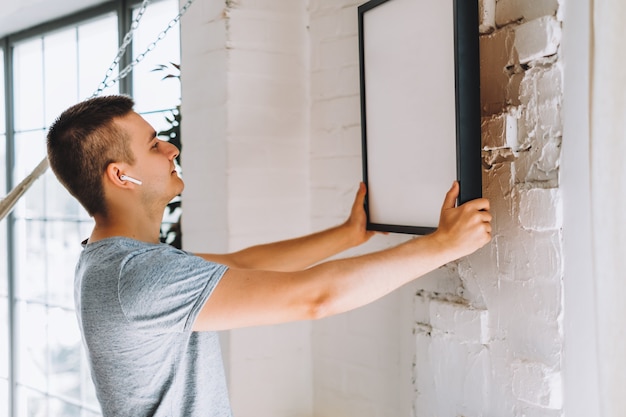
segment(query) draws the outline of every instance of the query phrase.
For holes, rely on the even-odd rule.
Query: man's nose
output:
[[[166,151],[166,152],[168,156],[171,160],[175,159],[179,154],[180,153],[179,150],[176,146],[169,142],[164,142],[167,144]]]

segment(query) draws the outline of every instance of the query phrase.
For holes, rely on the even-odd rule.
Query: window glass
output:
[[[40,129],[44,126],[43,67],[43,42],[42,38],[36,38],[32,40],[25,41],[15,45],[13,50],[14,96],[15,118],[15,130],[22,131],[36,129]]]
[[[39,129],[38,130],[22,132],[18,130],[14,136],[15,159],[14,178],[16,184],[27,176],[39,163],[46,155],[45,134],[45,130]],[[43,218],[45,214],[45,187],[44,182],[41,178],[35,181],[31,187],[18,202],[15,209],[16,216],[20,218]]]
[[[71,404],[65,401],[60,400],[55,398],[50,398],[48,406],[49,406],[49,414],[47,415],[54,416],[81,417],[81,407]]]
[[[14,248],[13,271],[17,311],[17,373],[16,408],[18,416],[99,416],[99,410],[84,356],[73,304],[73,282],[74,268],[81,249],[80,242],[89,235],[94,223],[81,206],[60,184],[49,169],[42,177],[35,181],[16,206],[12,247]],[[14,44],[15,103],[14,162],[13,175],[16,183],[25,178],[45,156],[45,137],[47,128],[65,108],[92,94],[96,90],[117,50],[118,32],[116,14],[110,14]],[[0,344],[0,352],[9,349]],[[117,86],[107,92],[117,93]]]
[[[46,217],[57,219],[70,220],[77,220],[85,218],[84,210],[80,204],[56,178],[52,171],[48,170],[39,180],[44,188],[44,208]]]
[[[138,112],[143,113],[157,111],[172,108],[179,104],[180,98],[180,86],[177,79],[162,79],[172,70],[158,71],[153,70],[163,65],[180,64],[180,33],[179,26],[177,25],[168,32],[166,37],[158,42],[157,46],[137,65],[133,72],[133,95],[136,101],[136,108]],[[144,52],[149,45],[156,40],[160,33],[166,28],[168,24],[178,13],[178,1],[169,0],[152,3],[146,10],[134,35],[133,49],[133,58]],[[134,15],[138,12],[136,8]]]
[[[21,385],[38,390],[42,392],[46,392],[47,385],[48,361],[48,351],[46,342],[47,336],[47,328],[46,324],[47,320],[46,307],[40,303],[22,302],[18,302],[18,311],[23,323],[28,325],[17,326],[17,341],[20,345],[19,356],[19,372],[17,378],[17,382]]]
[[[6,148],[6,138],[5,107],[4,76],[4,50],[0,48],[0,161],[7,161]],[[7,295],[8,277],[7,253],[8,246],[3,245],[0,251],[0,300]],[[0,198],[2,198],[7,194],[6,185],[6,163],[0,166]],[[7,238],[6,229],[6,220],[0,221],[0,241],[6,242]],[[0,322],[0,329],[6,328],[6,323]],[[0,338],[5,338],[5,333],[0,330]],[[2,361],[7,360],[0,356],[0,367]]]
[[[78,71],[77,58],[76,29],[73,27],[47,35],[43,39],[43,64],[45,70],[43,76],[44,80],[45,126],[49,126],[63,110],[78,101]]]
[[[5,109],[5,102],[4,79],[5,76],[4,71],[4,50],[0,48],[0,135],[4,135],[6,132]],[[0,150],[0,157],[4,157],[4,146]],[[0,190],[2,190],[4,186],[4,181],[0,185]],[[0,172],[0,179],[4,178],[2,172]]]
[[[1,245],[0,252],[0,416],[8,415],[9,393],[8,377],[9,375],[9,325],[7,296],[8,294],[8,266],[7,262],[8,250],[8,245]],[[4,49],[0,49],[0,161],[6,161],[6,138],[5,107],[4,76]],[[6,164],[0,166],[0,199],[6,195]],[[7,242],[8,237],[6,233],[6,219],[0,222],[0,242]]]
[[[0,378],[0,415],[4,416],[8,416],[9,410],[9,385],[7,380]]]
[[[78,95],[79,99],[84,99],[90,97],[97,89],[99,85],[103,80],[107,70],[115,58],[118,49],[117,42],[117,36],[110,36],[117,31],[118,20],[116,14],[109,14],[99,19],[82,24],[78,26],[78,63],[79,67],[78,82]],[[115,94],[119,92],[118,84],[116,84],[106,90],[106,94]],[[112,79],[116,77],[118,73],[118,69],[116,67],[111,75]]]
[[[59,308],[49,308],[48,313],[48,329],[49,355],[49,379],[50,393],[80,404],[81,394],[81,337],[77,326],[75,325],[76,319],[75,313],[71,310]],[[54,415],[67,415],[64,413],[50,413]]]
[[[0,380],[4,380],[8,379],[9,373],[8,361],[9,349],[8,326],[8,312],[7,297],[0,297],[0,371]],[[3,416],[2,412],[0,410],[0,416]],[[2,394],[0,391],[0,399]]]
[[[15,282],[16,295],[18,299],[34,301],[45,303],[47,298],[46,291],[46,270],[45,221],[28,219],[17,219],[14,224],[14,233],[15,237],[14,244],[15,257],[14,268],[15,276],[19,278]],[[20,320],[27,328],[29,324],[26,317],[20,315]]]
[[[15,399],[16,417],[63,416],[97,417],[100,412],[74,312],[73,291],[74,269],[82,248],[80,242],[89,236],[93,227],[93,220],[49,170],[35,182],[15,206],[11,226],[13,240],[9,243],[14,252],[10,270],[16,299],[10,303],[8,297],[8,254],[3,245],[0,251],[0,396],[0,417],[7,415],[9,386],[9,309],[11,304],[15,310],[16,382]],[[117,52],[118,44],[118,20],[116,11],[16,42],[12,45],[14,92],[12,108],[14,132],[5,132],[4,83],[0,81],[0,160],[13,163],[11,169],[14,185],[26,177],[46,155],[46,129],[65,108],[92,95],[98,88]],[[159,131],[170,130],[171,124],[167,121],[180,103],[180,84],[177,78],[161,79],[176,68],[171,67],[166,71],[151,71],[161,65],[180,62],[179,27],[170,30],[167,36],[131,73],[136,109]],[[178,12],[178,1],[162,0],[150,4],[134,36],[133,56],[143,52]],[[6,193],[6,163],[0,170],[0,197]],[[7,220],[0,222],[0,240],[7,242]],[[120,84],[105,89],[104,94],[120,93]],[[6,154],[7,140],[11,140],[14,152],[11,158]],[[115,68],[109,79],[114,79],[119,71]],[[3,68],[0,64],[0,79],[4,79]],[[4,58],[0,49],[0,60]]]
[[[49,416],[48,411],[46,395],[38,391],[21,386],[18,386],[17,391],[17,417],[30,417]]]
[[[74,305],[73,296],[74,266],[79,256],[82,249],[80,242],[83,240],[81,233],[80,223],[69,221],[48,221],[46,224],[46,237],[45,237],[47,281],[48,287],[47,291],[49,304],[62,307],[69,309],[73,309]],[[75,318],[73,315],[69,323],[74,327]],[[68,265],[73,267],[68,269]]]

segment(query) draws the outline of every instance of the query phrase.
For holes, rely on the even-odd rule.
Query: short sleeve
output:
[[[129,322],[141,330],[163,332],[175,332],[190,331],[197,316],[226,270],[226,266],[210,262],[196,256],[167,245],[157,245],[148,249],[131,253],[123,262],[119,277],[118,290],[120,307]]]

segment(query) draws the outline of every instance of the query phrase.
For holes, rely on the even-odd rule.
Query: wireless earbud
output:
[[[142,181],[139,180],[128,176],[126,175],[121,175],[119,178],[124,181],[129,181],[133,183],[138,185],[142,185]]]

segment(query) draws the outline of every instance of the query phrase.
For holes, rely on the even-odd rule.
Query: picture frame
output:
[[[445,194],[456,180],[460,186],[458,205],[482,196],[479,34],[478,29],[478,2],[470,0],[371,0],[358,7],[358,20],[363,178],[368,190],[365,202],[368,230],[423,235],[436,231]]]

